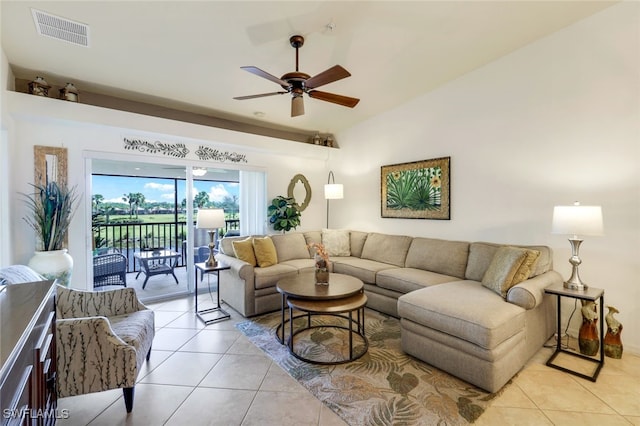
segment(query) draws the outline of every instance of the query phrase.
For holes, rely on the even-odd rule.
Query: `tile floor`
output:
[[[206,326],[195,317],[192,297],[184,297],[170,301],[148,304],[155,312],[157,330],[150,362],[144,366],[135,389],[134,409],[130,415],[126,414],[121,389],[60,399],[59,408],[68,410],[69,418],[57,421],[61,425],[248,425],[344,425],[342,421],[247,340],[234,326],[245,319],[231,309],[232,320]],[[593,383],[548,367],[543,364],[552,352],[544,347],[494,402],[476,424],[483,425],[509,424],[528,425],[640,425],[640,357],[625,353],[621,360],[607,359],[597,382]],[[202,295],[198,304],[208,302],[208,295]]]

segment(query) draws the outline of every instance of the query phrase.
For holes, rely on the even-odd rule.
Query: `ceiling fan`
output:
[[[352,108],[358,104],[359,99],[331,93],[315,90],[316,88],[350,76],[351,75],[347,70],[340,66],[336,65],[312,77],[305,73],[299,71],[299,48],[303,46],[304,42],[304,37],[299,35],[295,35],[290,38],[290,43],[296,50],[296,72],[285,73],[280,79],[254,66],[244,66],[240,68],[251,73],[269,80],[278,84],[285,90],[281,91],[237,97],[233,98],[237,100],[243,100],[276,95],[289,93],[292,95],[291,112],[292,117],[304,115],[304,111],[303,94],[305,93],[312,98],[330,102]]]

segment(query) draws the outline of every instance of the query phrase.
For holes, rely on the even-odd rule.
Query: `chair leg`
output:
[[[129,387],[131,388],[123,388],[123,392],[125,405],[127,413],[131,413],[133,405],[134,395],[134,387]]]

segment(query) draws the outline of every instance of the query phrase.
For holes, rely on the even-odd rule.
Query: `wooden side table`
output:
[[[217,266],[211,267],[207,266],[205,262],[195,264],[196,271],[195,274],[195,312],[197,317],[207,325],[220,321],[230,319],[230,314],[222,309],[220,301],[220,290],[221,286],[220,279],[220,271],[228,270],[231,268],[223,263],[218,262]],[[201,282],[205,274],[207,274],[207,279],[209,273],[215,273],[217,277],[217,283],[218,287],[217,294],[217,305],[211,308],[200,310],[198,308],[198,273],[200,270]],[[214,317],[207,318],[206,316],[210,315],[215,313]]]
[[[574,290],[566,288],[561,284],[556,284],[546,288],[544,293],[556,295],[557,299],[557,343],[556,350],[546,363],[547,366],[578,376],[591,381],[595,382],[604,364],[604,328],[603,324],[604,320],[604,289],[589,287],[583,291]],[[599,358],[590,357],[574,351],[563,349],[561,346],[561,297],[567,297],[582,300],[595,302],[600,301],[599,315],[600,325],[600,333]],[[594,372],[589,375],[552,363],[561,352],[596,364]]]

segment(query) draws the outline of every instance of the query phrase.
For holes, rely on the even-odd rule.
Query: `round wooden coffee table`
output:
[[[297,276],[280,280],[275,288],[282,294],[282,305],[281,322],[276,331],[276,336],[281,343],[287,345],[291,354],[304,361],[317,364],[339,364],[349,362],[359,358],[368,351],[368,341],[365,335],[364,324],[364,308],[368,298],[363,294],[364,285],[360,279],[346,275],[330,273],[329,285],[321,285],[315,284],[315,275],[311,273],[302,273]],[[316,328],[330,328],[347,330],[349,334],[349,355],[343,359],[327,361],[310,359],[296,352],[294,342],[295,336],[301,333]],[[312,325],[311,316],[328,315],[348,320],[348,326],[333,324]],[[354,355],[353,344],[354,336],[358,336],[363,342],[363,349]],[[306,317],[306,325],[294,330],[294,319]],[[289,326],[289,337],[284,336],[287,322]],[[303,313],[294,317],[293,310]],[[289,311],[288,318],[284,311]]]

